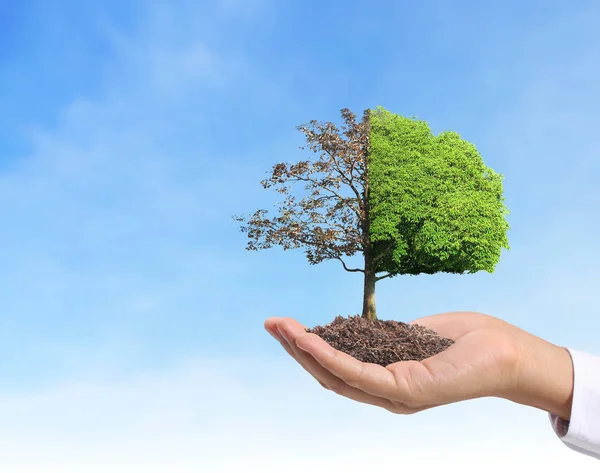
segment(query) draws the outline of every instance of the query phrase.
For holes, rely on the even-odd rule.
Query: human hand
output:
[[[356,401],[379,406],[398,414],[411,414],[433,407],[475,398],[490,396],[503,398],[551,412],[566,420],[570,418],[573,381],[573,368],[568,350],[552,344],[497,318],[473,312],[453,312],[421,318],[411,322],[434,330],[442,336],[455,340],[454,344],[439,354],[421,361],[403,361],[383,367],[376,364],[361,362],[342,352],[334,349],[317,335],[305,332],[305,328],[294,319],[273,317],[265,321],[265,329],[279,341],[287,352],[325,388]]]

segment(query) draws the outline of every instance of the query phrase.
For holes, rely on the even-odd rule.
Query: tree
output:
[[[264,188],[274,188],[286,197],[279,207],[279,215],[267,219],[267,210],[258,210],[248,219],[234,215],[234,220],[247,223],[240,228],[250,238],[246,250],[266,249],[278,244],[287,249],[304,248],[310,265],[337,259],[346,271],[364,273],[363,317],[376,320],[375,286],[377,281],[403,274],[474,273],[483,270],[493,272],[502,248],[508,249],[506,209],[502,195],[502,176],[485,166],[477,149],[454,132],[444,132],[435,137],[426,122],[397,115],[378,107],[364,112],[360,122],[348,108],[341,111],[343,123],[340,129],[335,123],[311,121],[297,128],[305,135],[308,149],[319,156],[315,161],[301,161],[295,164],[281,163],[274,165],[269,177],[261,182]],[[363,268],[349,268],[344,258],[359,252],[364,255]],[[307,194],[300,199],[290,193],[295,184],[303,184]]]

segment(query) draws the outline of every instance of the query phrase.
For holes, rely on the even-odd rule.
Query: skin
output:
[[[573,389],[573,365],[568,351],[495,317],[473,312],[452,312],[420,318],[411,322],[434,330],[441,335],[455,340],[454,344],[445,351],[422,361],[403,361],[383,367],[372,363],[363,363],[344,353],[334,349],[317,335],[305,332],[305,327],[292,318],[271,317],[265,321],[265,328],[301,366],[325,388],[353,400],[381,407],[397,414],[411,414],[442,405],[483,397],[497,397],[550,412],[566,420],[570,420]]]

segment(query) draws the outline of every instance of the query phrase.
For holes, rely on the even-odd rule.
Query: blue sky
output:
[[[591,471],[591,463],[570,452],[555,438],[544,413],[488,400],[449,406],[407,418],[392,417],[327,394],[291,361],[261,327],[266,317],[290,316],[311,327],[361,310],[362,281],[333,262],[310,267],[301,251],[245,252],[245,237],[230,216],[275,206],[279,195],[263,190],[259,182],[274,163],[305,158],[296,126],[309,120],[337,120],[343,106],[358,111],[380,105],[394,112],[426,119],[435,131],[454,130],[477,145],[488,165],[505,175],[511,250],[503,254],[495,274],[417,276],[382,281],[378,286],[379,317],[407,321],[432,313],[471,309],[498,316],[557,344],[597,353],[597,294],[600,226],[594,217],[600,205],[598,121],[600,58],[597,2],[449,2],[277,2],[266,0],[108,2],[92,7],[76,0],[4,2],[0,11],[0,87],[0,239],[0,440],[0,470],[13,472],[90,471],[90,461],[101,471],[163,470],[170,460],[180,458],[180,471],[194,471],[209,458],[228,472],[236,459],[218,460],[220,442],[233,439],[243,450],[248,471],[282,471],[275,459],[308,448],[327,431],[341,440],[320,463],[347,461],[357,468],[378,446],[367,441],[361,458],[344,459],[344,443],[365,431],[387,432],[389,447],[405,441],[414,446],[407,461],[416,461],[420,452],[417,433],[471,419],[460,432],[432,434],[424,456],[435,450],[464,462],[471,445],[481,443],[470,470],[508,448],[526,464],[581,465],[579,471]],[[341,425],[334,432],[326,416],[336,416]],[[81,453],[65,459],[74,442]]]

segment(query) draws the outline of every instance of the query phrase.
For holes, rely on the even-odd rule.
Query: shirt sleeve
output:
[[[565,420],[549,412],[550,421],[556,434],[565,445],[575,451],[595,458],[600,459],[600,358],[590,354],[567,348],[572,358],[574,370],[574,379],[573,396],[570,420]]]

